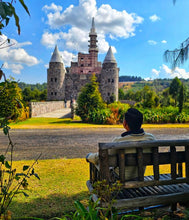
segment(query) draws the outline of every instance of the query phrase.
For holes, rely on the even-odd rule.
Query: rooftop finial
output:
[[[95,28],[94,16],[93,18],[92,16],[92,24],[91,28],[90,33],[96,33]]]

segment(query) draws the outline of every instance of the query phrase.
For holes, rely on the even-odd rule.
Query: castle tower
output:
[[[97,41],[98,43],[97,38],[97,34],[95,28],[94,16],[92,19],[92,24],[89,35],[90,40],[89,41],[89,53],[91,56],[91,64],[94,68],[95,67],[98,65],[98,52]]]
[[[49,69],[47,69],[47,100],[50,101],[56,100],[57,101],[62,101],[65,97],[65,70],[63,62],[59,52],[58,49],[57,45],[56,45],[49,64]]]
[[[104,101],[111,102],[115,97],[115,101],[119,100],[118,99],[118,88],[119,72],[119,68],[117,68],[117,63],[112,51],[111,47],[110,46],[102,65],[101,77],[100,90],[102,95],[102,99],[103,97]]]

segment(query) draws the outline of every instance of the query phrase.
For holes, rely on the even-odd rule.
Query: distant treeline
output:
[[[40,83],[33,84],[29,84],[22,82],[18,82],[18,86],[23,90],[26,88],[30,88],[32,91],[38,89],[36,90],[42,91],[46,89],[47,89],[47,83],[40,84]]]
[[[129,82],[138,81],[142,81],[145,79],[140,78],[142,77],[132,76],[120,76],[119,78],[119,82]]]

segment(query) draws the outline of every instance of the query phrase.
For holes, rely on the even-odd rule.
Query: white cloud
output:
[[[166,40],[162,40],[161,43],[166,44],[168,42]]]
[[[156,41],[152,40],[148,40],[148,44],[151,45],[156,45],[158,43]]]
[[[148,18],[153,22],[157,22],[156,21],[160,20],[160,16],[159,18],[156,14],[153,15]]]
[[[151,74],[153,79],[156,78],[175,78],[175,77],[187,79],[189,78],[189,72],[185,72],[187,71],[185,69],[181,69],[177,67],[176,68],[173,72],[167,65],[163,64],[164,65],[160,66],[159,70],[153,69],[152,68]]]
[[[20,64],[10,64],[6,62],[3,64],[3,68],[8,69],[10,69],[13,73],[18,74],[20,74],[22,69],[25,68]]]
[[[70,66],[70,62],[72,61],[76,61],[77,57],[77,55],[74,55],[74,54],[67,51],[63,51],[59,53],[61,54],[65,67],[66,66]]]
[[[45,6],[41,9],[46,12],[51,11],[57,12],[62,10],[62,6],[58,6],[53,3],[52,2],[50,6],[45,5]]]
[[[20,47],[22,47],[27,45],[31,45],[31,42],[26,42],[18,43],[16,40],[12,39],[9,41],[14,45],[10,47],[6,47],[2,49],[1,48],[0,59],[4,64],[4,68],[9,69],[11,69],[13,73],[18,74],[19,74],[24,67],[23,65],[32,66],[38,64],[39,62],[37,58],[28,54],[26,50]],[[4,42],[2,41],[7,39],[8,38],[4,35],[2,35],[0,41],[0,42]]]
[[[120,11],[113,9],[110,5],[106,4],[102,4],[98,9],[96,5],[96,0],[79,0],[79,5],[77,6],[71,5],[64,10],[60,10],[60,6],[56,6],[51,4],[51,6],[44,6],[43,10],[46,12],[47,18],[47,23],[49,26],[49,30],[44,33],[41,40],[42,44],[48,47],[54,47],[58,43],[59,48],[63,48],[67,50],[73,51],[78,50],[76,51],[87,52],[89,46],[85,43],[90,39],[88,35],[91,27],[91,23],[92,17],[95,17],[95,22],[96,30],[98,34],[98,42],[99,52],[102,53],[107,52],[109,45],[106,39],[107,36],[113,39],[123,38],[127,38],[131,37],[135,35],[136,26],[143,22],[143,18],[139,16],[134,13],[129,13],[124,10]],[[56,8],[53,12],[49,12],[50,8]]]

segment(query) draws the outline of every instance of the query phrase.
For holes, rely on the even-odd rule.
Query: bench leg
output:
[[[171,211],[176,211],[177,209],[177,203],[172,203],[171,206]]]

